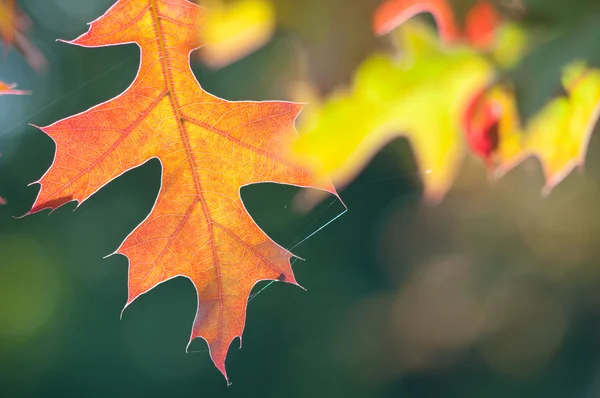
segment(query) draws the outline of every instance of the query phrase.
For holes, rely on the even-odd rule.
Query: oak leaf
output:
[[[450,187],[461,164],[465,149],[462,116],[472,97],[491,80],[494,70],[488,61],[475,51],[465,46],[459,46],[449,51],[441,46],[434,31],[422,23],[411,21],[403,25],[395,32],[404,50],[399,60],[382,54],[372,56],[359,67],[351,89],[338,92],[305,117],[299,127],[301,134],[299,139],[291,143],[290,152],[325,180],[330,178],[338,188],[346,186],[380,149],[396,137],[407,137],[412,147],[415,159],[423,180],[426,200],[438,202]]]
[[[481,1],[469,11],[463,30],[456,22],[453,10],[446,0],[388,0],[375,12],[374,29],[377,34],[392,32],[392,36],[399,48],[399,60],[383,55],[373,55],[359,67],[351,89],[338,92],[326,101],[320,101],[303,119],[300,127],[301,137],[290,145],[290,152],[324,179],[330,178],[338,188],[347,185],[379,149],[395,138],[400,136],[408,138],[423,182],[425,199],[432,203],[438,202],[450,188],[459,169],[468,145],[476,138],[483,151],[492,152],[493,142],[482,142],[483,135],[472,134],[478,128],[483,132],[494,119],[488,114],[488,120],[474,120],[474,116],[481,116],[480,110],[472,108],[478,98],[493,81],[498,72],[497,67],[510,68],[516,64],[526,49],[526,41],[522,30],[515,25],[501,20],[490,3]],[[421,12],[431,12],[436,19],[438,40],[435,32],[424,24],[406,20]],[[308,207],[321,198],[307,198]]]
[[[600,112],[600,70],[587,67],[584,62],[573,62],[563,70],[562,85],[567,95],[553,99],[523,126],[516,108],[514,93],[509,88],[498,86],[484,92],[479,99],[479,112],[486,108],[495,108],[495,113],[489,118],[488,129],[484,125],[478,132],[482,142],[492,136],[496,136],[496,145],[487,153],[476,150],[477,145],[476,141],[470,141],[471,147],[491,165],[498,178],[529,157],[537,157],[540,161],[546,180],[543,193],[547,194],[575,168],[583,166],[590,137],[598,120]]]
[[[546,181],[544,192],[548,193],[576,167],[584,164],[588,143],[599,116],[600,108],[600,70],[587,68],[583,63],[575,63],[568,66],[563,73],[562,84],[567,94],[552,101],[545,107],[528,123],[527,127],[523,153],[515,160],[520,161],[519,157],[532,155],[538,157],[542,164]]]
[[[128,296],[126,307],[158,284],[178,276],[189,278],[197,290],[198,306],[189,341],[199,336],[207,341],[212,360],[226,378],[225,359],[229,346],[237,336],[241,339],[249,294],[256,283],[262,280],[280,280],[297,285],[290,264],[291,253],[274,242],[258,227],[247,212],[240,198],[240,187],[253,183],[270,182],[317,188],[336,194],[330,182],[317,182],[310,172],[287,158],[280,147],[295,133],[294,122],[303,105],[286,102],[230,102],[207,93],[200,87],[189,66],[190,53],[197,47],[197,25],[204,20],[206,10],[186,0],[118,0],[104,15],[92,22],[89,31],[69,43],[85,47],[101,47],[135,42],[141,49],[141,64],[135,80],[127,90],[116,98],[41,129],[56,142],[56,153],[52,166],[39,181],[42,187],[30,213],[49,208],[54,209],[72,200],[80,204],[112,180],[153,158],[158,158],[162,166],[161,188],[150,214],[125,240],[115,253],[123,254],[129,259]]]

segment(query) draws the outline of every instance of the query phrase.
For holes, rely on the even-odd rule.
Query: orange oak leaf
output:
[[[500,23],[500,18],[493,6],[487,1],[480,1],[468,11],[465,19],[464,30],[460,27],[456,20],[454,12],[447,0],[387,0],[375,11],[373,22],[373,28],[376,34],[383,35],[389,32],[417,14],[426,12],[432,14],[437,24],[439,35],[443,42],[450,44],[464,39],[474,47],[483,48],[489,47],[493,42],[495,30]]]
[[[88,32],[69,43],[85,47],[97,47],[135,43],[141,48],[141,65],[132,86],[119,96],[79,114],[42,128],[56,143],[56,153],[52,166],[39,181],[42,187],[30,213],[47,208],[54,209],[72,200],[80,204],[112,180],[153,158],[158,158],[162,166],[161,188],[150,214],[125,240],[115,252],[128,257],[129,265],[127,306],[157,285],[179,275],[190,279],[197,290],[198,303],[190,340],[200,337],[207,341],[211,358],[226,379],[225,358],[232,341],[242,335],[249,295],[254,285],[260,280],[278,280],[297,285],[290,264],[291,253],[274,242],[258,227],[246,210],[240,196],[240,187],[253,183],[270,182],[318,188],[337,195],[331,183],[319,183],[309,172],[286,157],[280,147],[295,133],[294,122],[303,105],[286,102],[230,102],[207,93],[200,87],[189,66],[190,53],[197,47],[197,24],[203,22],[206,10],[186,0],[118,0],[107,12],[92,23]]]

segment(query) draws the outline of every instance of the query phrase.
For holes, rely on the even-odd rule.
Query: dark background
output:
[[[233,386],[229,386],[211,363],[204,341],[194,341],[189,354],[184,353],[197,303],[189,280],[180,278],[164,283],[134,302],[119,320],[126,299],[127,259],[119,255],[104,259],[149,212],[159,189],[160,163],[155,160],[116,179],[73,212],[75,204],[15,220],[29,210],[40,187],[28,184],[40,178],[53,160],[54,142],[29,124],[46,125],[114,97],[127,88],[137,71],[138,47],[133,45],[88,50],[54,41],[74,38],[111,5],[112,0],[28,0],[19,2],[34,22],[33,37],[51,64],[47,73],[38,76],[13,49],[0,69],[0,78],[33,92],[33,96],[0,96],[0,193],[9,203],[0,208],[0,397],[72,396],[77,397],[129,396],[374,397],[600,397],[600,141],[592,138],[585,172],[571,174],[547,199],[540,196],[543,179],[538,162],[531,158],[500,181],[489,181],[480,162],[469,157],[458,181],[442,204],[432,208],[420,203],[421,188],[408,143],[399,139],[383,149],[364,171],[341,195],[350,211],[293,250],[305,260],[294,263],[297,279],[308,291],[275,282],[250,302],[242,350],[233,344],[226,363]],[[323,94],[350,82],[354,68],[372,52],[390,50],[385,38],[373,38],[369,19],[379,0],[279,0],[275,2],[280,27],[271,43],[242,61],[214,72],[193,61],[193,70],[207,91],[230,100],[289,100],[288,84],[301,75],[300,59],[307,54],[308,76]],[[576,58],[600,66],[600,6],[596,0],[529,0],[523,24],[536,44],[514,73],[523,117],[529,116],[560,91],[560,68]],[[243,201],[259,225],[276,241],[289,249],[344,209],[331,198],[307,215],[293,213],[291,204],[297,189],[271,184],[260,184],[243,189]]]

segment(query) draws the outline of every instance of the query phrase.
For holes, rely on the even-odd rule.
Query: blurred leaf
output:
[[[0,95],[23,95],[30,94],[30,92],[29,91],[19,90],[15,90],[16,84],[8,84],[1,81],[0,82]]]
[[[596,124],[600,110],[600,70],[587,68],[583,62],[574,62],[563,71],[562,86],[567,94],[551,101],[522,128],[513,91],[501,86],[482,91],[468,107],[466,126],[468,142],[472,150],[486,161],[490,169],[495,169],[496,175],[501,176],[530,156],[539,157],[546,179],[545,193],[549,193],[574,167],[583,165],[590,136]]]
[[[456,24],[453,10],[445,0],[422,1],[402,0],[390,0],[382,5],[375,14],[374,23],[375,32],[381,34],[391,31],[419,12],[431,12],[436,19],[441,43],[435,38],[435,33],[422,24],[406,23],[396,30],[394,36],[399,44],[400,59],[396,60],[380,55],[373,56],[362,64],[357,72],[351,92],[338,93],[323,105],[310,108],[302,119],[300,139],[292,144],[291,152],[324,179],[330,178],[339,188],[347,185],[379,149],[399,135],[409,138],[423,180],[426,199],[434,203],[440,200],[451,186],[461,164],[465,146],[463,134],[470,140],[484,137],[479,133],[471,134],[478,128],[487,131],[488,127],[485,123],[496,122],[489,114],[482,126],[474,126],[472,105],[496,76],[496,66],[511,67],[517,63],[527,46],[523,31],[515,25],[501,22],[493,6],[487,2],[479,2],[467,13],[464,33]],[[481,153],[488,153],[496,146],[491,143],[480,142],[476,145],[488,145]],[[306,200],[307,207],[318,198],[313,197]],[[467,47],[461,41],[471,43]]]
[[[227,5],[219,0],[215,1],[206,1],[201,3],[207,7],[207,14],[204,21],[199,27],[199,41],[203,46],[198,54],[204,63],[213,68],[220,68],[235,62],[260,48],[270,40],[274,32],[275,26],[275,14],[270,0],[239,0]]]
[[[466,16],[464,29],[461,29],[456,21],[455,14],[448,0],[387,0],[375,11],[373,24],[375,33],[381,35],[388,33],[418,13],[427,12],[432,14],[436,21],[439,34],[442,41],[449,43],[465,40],[475,47],[486,48],[493,43],[496,29],[500,22],[499,17],[493,6],[488,1],[480,1],[470,9]]]
[[[13,40],[16,28],[15,15],[15,0],[3,0],[0,4],[0,31],[4,41],[6,49]]]
[[[491,155],[498,147],[499,143],[498,120],[500,115],[496,103],[498,99],[492,96],[496,92],[488,93],[487,88],[482,90],[473,97],[467,106],[464,117],[463,126],[465,131],[467,142],[472,152],[483,158],[489,167],[491,166]]]
[[[510,23],[506,23],[502,25],[502,28],[496,30],[496,40],[493,46],[489,49],[490,55],[497,64],[503,68],[508,69],[512,69],[517,66],[522,59],[524,54],[529,50],[531,46],[528,42],[526,33],[523,28],[515,24]]]
[[[562,80],[562,84],[567,94],[551,101],[528,123],[523,136],[522,150],[516,154],[512,151],[500,153],[499,173],[503,174],[527,157],[535,156],[540,159],[546,178],[546,185],[543,191],[547,193],[559,183],[577,166],[583,166],[589,140],[597,121],[600,110],[600,70],[587,68],[583,62],[575,62],[564,69]],[[514,137],[514,130],[501,130],[501,137]],[[506,111],[511,114],[517,115],[513,107]]]
[[[430,13],[435,17],[440,37],[447,42],[455,41],[460,38],[461,34],[460,30],[455,20],[454,13],[449,3],[445,0],[387,0],[375,11],[373,23],[374,32],[379,35],[387,34],[388,33],[417,14],[424,12]]]
[[[352,91],[336,94],[309,118],[304,118],[300,126],[301,136],[293,145],[292,152],[321,176],[325,180],[330,177],[339,188],[347,185],[378,150],[397,136],[409,137],[424,183],[426,196],[429,200],[438,201],[450,187],[461,163],[464,150],[463,132],[461,128],[462,116],[472,96],[488,83],[495,72],[486,59],[470,48],[460,46],[447,51],[440,46],[433,31],[424,25],[414,22],[410,22],[398,28],[398,34],[407,52],[397,61],[383,55],[374,55],[361,66],[356,75]]]
[[[31,25],[31,21],[27,15],[15,5],[15,0],[0,0],[0,33],[4,40],[6,50],[10,44],[14,45],[17,50],[22,53],[31,67],[38,71],[43,71],[47,65],[46,59],[36,46],[30,40],[27,33]]]

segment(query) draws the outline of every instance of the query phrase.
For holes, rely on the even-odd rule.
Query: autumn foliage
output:
[[[295,132],[294,121],[303,106],[286,102],[231,102],[212,96],[200,87],[189,67],[190,52],[196,48],[197,23],[202,22],[203,9],[185,0],[120,0],[102,16],[92,23],[88,32],[68,43],[85,47],[96,47],[136,42],[141,48],[141,65],[135,81],[122,95],[80,114],[41,128],[56,142],[56,154],[52,166],[39,182],[42,188],[30,213],[49,208],[54,209],[72,200],[80,204],[113,179],[153,158],[159,158],[162,166],[162,186],[151,213],[127,238],[116,252],[129,258],[129,292],[126,306],[158,284],[182,275],[192,281],[198,293],[198,308],[189,340],[201,337],[207,341],[214,364],[226,376],[225,359],[230,343],[243,332],[248,297],[254,285],[260,280],[278,280],[297,285],[290,264],[291,253],[269,239],[248,214],[240,198],[240,187],[253,183],[270,182],[317,188],[336,193],[331,183],[317,183],[311,173],[284,156],[280,148]]]
[[[491,1],[476,1],[460,19],[448,0],[384,0],[373,15],[371,34],[392,43],[393,50],[369,54],[357,69],[350,85],[320,96],[306,84],[315,101],[302,116],[296,133],[295,123],[305,106],[302,102],[268,101],[228,101],[204,91],[190,67],[191,52],[201,48],[196,57],[213,70],[230,65],[266,44],[276,33],[274,6],[267,0],[243,0],[230,4],[219,1],[159,0],[117,0],[107,12],[91,23],[88,31],[67,44],[91,48],[137,43],[140,51],[139,71],[130,86],[120,95],[75,115],[40,128],[57,146],[51,166],[38,181],[41,190],[27,215],[75,201],[80,205],[113,180],[155,158],[161,163],[161,188],[150,212],[113,253],[125,256],[129,261],[127,306],[158,285],[179,276],[190,279],[197,293],[197,308],[188,345],[199,336],[207,342],[212,361],[228,381],[225,363],[232,342],[243,334],[249,297],[257,281],[276,280],[298,285],[289,261],[295,255],[272,240],[254,221],[241,200],[240,189],[246,185],[269,182],[316,189],[323,195],[339,197],[336,190],[346,188],[382,148],[400,136],[408,139],[423,185],[423,198],[430,204],[439,204],[452,188],[465,158],[473,155],[490,176],[501,177],[530,157],[538,158],[545,177],[544,193],[549,193],[568,173],[584,164],[588,143],[600,113],[600,71],[577,59],[564,66],[560,84],[564,91],[548,100],[531,118],[522,117],[510,72],[523,59],[530,44],[521,25],[505,18]],[[0,33],[5,46],[16,46],[32,68],[42,72],[47,66],[45,58],[27,36],[31,22],[12,0],[0,2]],[[0,82],[0,94],[29,94],[14,85]],[[418,19],[423,12],[433,15],[434,25]]]
[[[547,180],[543,192],[547,193],[576,166],[583,164],[589,136],[598,117],[599,104],[597,72],[576,61],[564,70],[563,85],[570,96],[552,101],[526,126],[522,126],[510,83],[497,79],[519,60],[527,45],[519,27],[501,19],[489,2],[478,2],[467,14],[464,27],[459,26],[449,3],[443,0],[420,1],[388,0],[375,12],[374,23],[375,34],[392,34],[400,54],[396,57],[380,54],[371,56],[358,69],[352,89],[339,92],[327,100],[308,117],[301,126],[302,137],[291,144],[291,152],[323,179],[330,178],[339,187],[344,187],[356,176],[379,149],[397,136],[408,137],[423,181],[425,198],[431,203],[438,203],[451,187],[468,149],[482,159],[492,176],[501,176],[531,155],[539,158]],[[408,20],[422,12],[431,13],[435,18],[437,35],[426,24]]]

